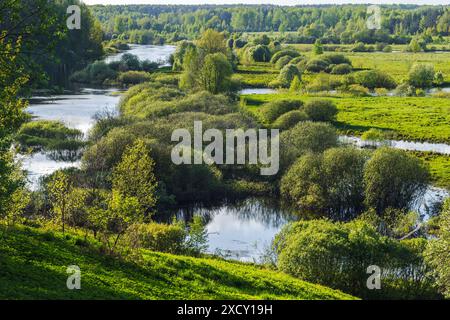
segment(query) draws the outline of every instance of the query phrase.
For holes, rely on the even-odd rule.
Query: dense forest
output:
[[[92,6],[92,12],[102,22],[107,38],[122,36],[135,42],[142,43],[160,43],[164,41],[173,41],[185,38],[193,38],[206,29],[213,29],[230,33],[237,32],[280,32],[288,42],[305,43],[312,43],[320,37],[324,43],[344,44],[358,42],[373,43],[377,42],[400,43],[407,43],[411,37],[419,34],[425,36],[439,35],[444,36],[449,35],[450,9],[444,6],[422,6],[406,5],[382,6],[381,12],[382,16],[381,30],[368,30],[366,26],[367,15],[367,7],[362,5],[326,6],[305,6],[287,7],[267,5],[251,6],[206,6],[175,6],[161,5],[157,6],[139,5],[128,5],[124,6]]]

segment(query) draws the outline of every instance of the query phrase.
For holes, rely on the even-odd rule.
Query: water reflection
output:
[[[132,54],[137,56],[141,61],[146,60],[159,63],[163,66],[170,66],[169,59],[170,55],[174,53],[177,47],[170,45],[130,45],[131,49],[117,54],[106,57],[104,61],[107,63],[120,60],[124,54]]]
[[[269,246],[274,237],[286,223],[297,219],[292,211],[280,205],[277,201],[263,198],[247,198],[249,199],[209,206],[198,204],[187,207],[183,207],[176,210],[171,214],[165,214],[155,217],[156,221],[168,222],[172,220],[174,216],[186,222],[191,221],[194,215],[201,215],[206,225],[209,236],[209,245],[208,252],[213,253],[218,253],[229,258],[245,261],[259,261],[266,247]]]

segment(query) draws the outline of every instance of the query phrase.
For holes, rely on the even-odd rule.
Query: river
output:
[[[274,200],[250,198],[245,200],[213,206],[194,205],[176,210],[170,214],[163,214],[158,217],[158,221],[169,221],[174,214],[179,218],[189,221],[194,214],[201,215],[207,223],[206,227],[209,235],[209,243],[208,252],[213,253],[219,253],[225,257],[245,261],[258,261],[273,238],[287,222],[299,218],[292,212],[282,207]],[[97,113],[105,110],[112,111],[116,110],[120,97],[116,89],[97,89],[85,88],[76,93],[59,95],[48,97],[35,97],[31,100],[28,110],[36,119],[57,120],[64,122],[67,126],[79,129],[86,135],[94,123],[93,116]],[[35,189],[41,177],[62,168],[80,166],[80,161],[55,161],[49,154],[37,153],[30,157],[22,157],[23,166],[29,173],[30,188]],[[167,61],[170,54],[174,51],[175,47],[171,46],[132,46],[131,50],[126,52],[138,55],[139,59],[147,59],[153,61]],[[441,189],[430,187],[423,201],[416,204],[415,209],[425,216],[433,202],[441,200],[449,194]],[[252,94],[274,93],[269,89],[244,89],[241,93]],[[447,154],[449,145],[429,144],[430,146]],[[106,61],[118,60],[123,53],[107,57]]]

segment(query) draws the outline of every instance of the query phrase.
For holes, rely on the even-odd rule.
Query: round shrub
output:
[[[288,88],[293,80],[296,76],[301,80],[301,74],[297,67],[292,64],[288,64],[282,68],[278,77],[279,84],[283,87]]]
[[[336,53],[331,53],[323,56],[322,58],[326,60],[331,64],[337,64],[335,65],[342,64],[346,64],[351,65],[351,60],[342,54]]]
[[[297,100],[290,100],[284,99],[282,100],[278,100],[272,101],[268,103],[263,106],[264,113],[264,117],[270,124],[274,121],[279,117],[287,112],[294,110],[297,110],[301,108],[304,102]]]
[[[342,63],[344,64],[339,64],[334,66],[331,70],[331,73],[334,74],[348,74],[352,72],[353,70],[353,69],[350,64]]]
[[[247,58],[252,61],[257,62],[266,62],[270,61],[271,57],[271,53],[269,47],[265,45],[258,45],[256,46],[247,48]]]
[[[280,58],[285,56],[289,56],[293,58],[300,56],[300,54],[298,51],[291,49],[286,49],[277,52],[273,55],[270,61],[273,64],[275,64]]]
[[[315,99],[307,102],[304,107],[304,111],[307,115],[312,121],[318,121],[327,122],[335,120],[338,111],[336,105],[332,101],[328,100],[319,99]]]
[[[157,223],[153,222],[146,224],[137,224],[130,226],[126,234],[126,238],[132,247],[137,248],[143,248],[155,251],[173,253],[180,253],[183,251],[183,247],[186,236],[186,232],[182,225],[173,224],[173,225]]]
[[[316,58],[309,60],[306,65],[306,70],[313,73],[316,73],[320,72],[325,71],[329,64],[330,63],[326,60],[319,58]]]
[[[281,168],[285,169],[291,165],[299,156],[309,152],[319,153],[329,148],[335,147],[338,143],[338,139],[336,131],[334,127],[327,123],[306,121],[299,123],[292,128],[281,133],[280,138],[281,154],[284,154],[281,158]]]
[[[141,83],[149,80],[150,78],[150,74],[146,72],[142,71],[128,71],[126,72],[120,73],[119,78],[118,76],[118,81],[126,85],[133,85]]]
[[[283,56],[276,62],[275,67],[279,70],[280,70],[285,66],[290,63],[290,62],[292,59],[292,57],[288,56]]]
[[[293,58],[290,62],[290,63],[295,64],[296,64],[296,65],[302,61],[303,61],[307,58],[304,56],[300,56]]]
[[[298,123],[302,121],[307,121],[308,117],[306,113],[302,111],[296,110],[292,110],[279,116],[276,120],[272,125],[273,128],[284,130],[290,129]]]
[[[409,72],[408,77],[408,83],[414,87],[423,88],[430,88],[433,84],[435,73],[434,68],[432,64],[414,64]]]
[[[382,71],[378,70],[369,70],[365,71],[362,71],[355,73],[354,79],[356,83],[370,89],[380,88],[393,89],[396,87],[396,83],[394,79],[388,74]]]

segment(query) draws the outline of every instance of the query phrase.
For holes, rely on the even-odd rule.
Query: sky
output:
[[[429,5],[450,4],[450,0],[84,0],[83,2],[87,4],[109,4],[113,5],[124,4],[184,4],[228,4],[266,4],[289,5],[321,4],[341,4],[345,3],[360,4],[365,4],[369,3],[374,4],[390,4],[394,3],[411,4],[427,4]]]

